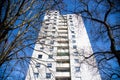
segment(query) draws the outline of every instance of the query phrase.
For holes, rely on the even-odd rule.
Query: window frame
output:
[[[38,58],[41,59],[43,55],[42,54],[38,54]],[[41,56],[41,57],[40,58],[40,56]]]
[[[77,49],[77,46],[75,45],[73,45],[73,49]]]
[[[79,63],[79,59],[74,59],[75,63]]]
[[[47,68],[52,68],[52,63],[47,63]]]
[[[39,73],[38,72],[34,72],[34,77],[37,78],[39,77]]]
[[[75,67],[75,72],[80,72],[80,67],[76,66],[78,67]]]
[[[39,68],[41,64],[40,63],[36,63],[36,66],[34,67]]]
[[[51,73],[46,73],[46,78],[48,78],[46,79],[51,78]]]

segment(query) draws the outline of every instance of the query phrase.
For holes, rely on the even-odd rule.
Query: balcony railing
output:
[[[68,28],[57,28],[60,30],[68,30]]]
[[[68,63],[69,65],[70,61],[71,60],[66,59],[68,60],[59,60],[59,59],[56,61],[58,65],[59,64]]]
[[[69,56],[56,56],[56,60],[64,61],[69,60]]]
[[[56,79],[54,80],[71,80],[71,78],[69,77],[56,77]]]
[[[66,49],[69,49],[69,46],[58,46],[57,49],[64,49],[62,50]]]
[[[56,67],[61,68],[70,67],[70,64],[68,63],[58,63],[57,62]]]
[[[70,72],[58,72],[54,75],[57,77],[70,77]]]
[[[56,70],[56,72],[70,72],[70,68],[69,67],[65,68],[66,67],[62,68],[57,67]]]
[[[64,53],[68,53],[69,52],[68,49],[58,49],[57,53],[58,52],[59,53],[63,52]]]
[[[69,56],[69,53],[57,53],[57,56]]]

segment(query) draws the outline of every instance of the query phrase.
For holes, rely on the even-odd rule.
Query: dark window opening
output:
[[[48,58],[51,59],[53,58],[53,55],[48,55]]]
[[[46,78],[51,78],[51,73],[46,73]]]
[[[38,58],[42,58],[42,55],[38,55]]]
[[[47,66],[49,68],[53,67],[52,66],[52,63],[48,63]]]
[[[40,63],[36,63],[36,66],[37,68],[40,67]]]
[[[75,45],[73,45],[73,49],[76,49],[78,47]]]
[[[39,74],[40,73],[34,73],[34,77],[37,78],[38,78]]]
[[[75,72],[80,72],[80,67],[75,67]]]

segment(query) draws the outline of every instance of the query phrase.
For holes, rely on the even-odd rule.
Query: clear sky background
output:
[[[95,29],[94,28],[93,24],[91,24],[90,20],[86,20],[83,18],[84,23],[87,31],[88,33],[88,35],[90,39],[92,47],[94,52],[102,50],[103,52],[103,50],[106,51],[110,49],[110,44],[109,40],[103,41],[105,40],[100,39],[96,39],[95,41],[94,37],[95,36],[91,34],[91,29]],[[62,1],[66,3],[64,10],[60,11],[60,14],[71,14],[75,13],[74,14],[78,13],[78,11],[79,11],[84,8],[85,7],[83,7],[78,4],[78,0],[64,0]],[[113,25],[117,23],[120,23],[120,14],[119,12],[113,15],[109,15],[109,16],[108,20],[109,24]],[[16,66],[16,71],[10,74],[13,76],[17,78],[20,77],[21,77],[23,78],[19,80],[23,80],[22,79],[24,80],[25,77],[26,76],[21,73],[18,73],[21,71],[22,73],[23,67],[24,69],[23,65],[21,68],[19,65],[14,65],[12,66]],[[113,61],[109,61],[107,62],[111,63],[112,67],[115,68],[119,66],[117,65],[116,64],[116,60],[111,60]],[[33,52],[33,50],[29,49],[26,48],[25,51],[29,56],[31,56]],[[90,9],[95,8],[94,6],[96,6],[96,4],[92,3],[92,0],[87,0],[90,1],[91,1],[89,4]],[[101,6],[99,6],[99,9],[103,10],[107,9],[107,7]],[[120,46],[117,46],[117,49],[120,49]],[[8,80],[13,80],[13,78],[9,78]],[[16,34],[17,34],[17,30],[13,32],[15,33]],[[103,15],[104,14],[101,14],[101,19]],[[20,22],[19,21],[17,22],[16,23],[16,24]],[[15,63],[13,62],[15,61],[11,62],[11,63]],[[114,0],[117,1],[119,0]],[[43,20],[43,15],[42,18]],[[107,67],[109,66],[108,64]],[[9,72],[9,67],[8,70]],[[39,27],[41,27],[40,25]],[[96,25],[95,26],[96,28]],[[103,37],[104,39],[104,36]],[[33,46],[34,48],[34,45]]]

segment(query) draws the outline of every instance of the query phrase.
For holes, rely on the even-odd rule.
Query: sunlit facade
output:
[[[81,17],[82,16],[74,14],[60,15],[61,14],[57,11],[49,11],[45,13],[44,20],[42,24],[41,30],[39,34],[37,43],[35,45],[35,50],[34,50],[32,55],[33,59],[31,59],[29,67],[26,78],[26,80],[101,80],[99,73],[97,69],[96,62],[94,56],[93,56],[89,58],[89,56],[93,53],[89,39],[85,28]]]

